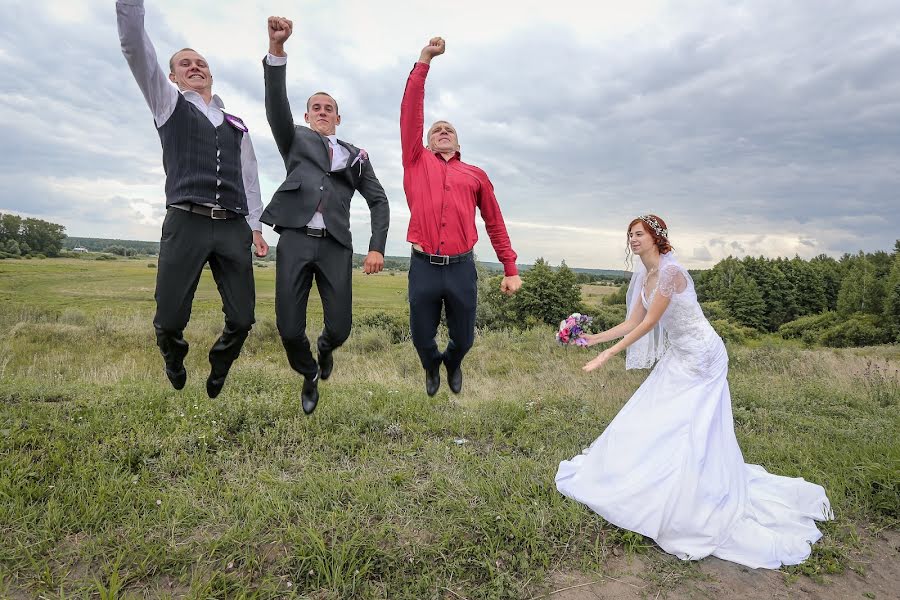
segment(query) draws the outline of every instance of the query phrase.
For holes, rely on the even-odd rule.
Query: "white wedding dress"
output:
[[[582,454],[560,464],[556,477],[557,489],[564,495],[587,505],[610,523],[654,539],[664,550],[683,559],[698,559],[711,555],[754,568],[774,568],[803,562],[811,552],[810,545],[822,537],[814,521],[834,518],[823,487],[798,478],[789,478],[768,473],[761,466],[745,464],[735,436],[727,374],[728,358],[722,341],[705,318],[698,303],[691,278],[670,253],[661,256],[659,282],[648,299],[643,291],[646,272],[640,263],[633,276],[628,295],[629,314],[642,302],[645,311],[657,292],[672,298],[657,328],[628,349],[625,368],[646,368],[658,361],[648,377],[604,431]]]

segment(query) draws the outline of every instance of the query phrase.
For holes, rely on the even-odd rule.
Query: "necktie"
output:
[[[324,138],[327,146],[329,159],[329,167],[328,169],[329,173],[332,169],[334,150],[331,144],[330,138]],[[316,211],[322,213],[322,207],[324,200],[324,196],[317,206]]]

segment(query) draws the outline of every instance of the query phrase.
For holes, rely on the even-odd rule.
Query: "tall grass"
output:
[[[590,376],[579,371],[589,353],[554,346],[552,331],[481,332],[465,364],[464,393],[451,397],[444,386],[433,400],[424,395],[423,374],[411,345],[371,313],[403,314],[402,277],[360,277],[354,292],[360,325],[336,356],[334,377],[322,384],[320,407],[308,418],[299,409],[300,379],[287,366],[264,292],[254,330],[220,397],[210,401],[203,389],[208,368],[205,353],[222,325],[211,282],[204,280],[189,329],[188,385],[180,394],[168,386],[151,332],[152,305],[131,303],[129,289],[152,287],[153,271],[114,262],[92,265],[118,282],[102,307],[82,280],[99,277],[94,271],[67,274],[57,261],[41,261],[7,279],[0,273],[0,549],[0,595],[27,597],[110,597],[135,596],[354,598],[524,598],[545,590],[551,574],[560,570],[603,570],[612,551],[656,552],[649,541],[614,527],[556,492],[552,479],[559,461],[577,453],[599,434],[647,374],[624,371],[621,359]],[[900,518],[900,416],[897,411],[900,352],[896,347],[838,351],[763,345],[729,348],[736,429],[746,460],[785,475],[800,476],[825,485],[837,514],[808,564],[791,572],[815,575],[846,569],[859,526],[897,527]],[[274,271],[257,272],[265,291]],[[74,290],[64,304],[53,289]],[[309,329],[322,327],[314,311]]]

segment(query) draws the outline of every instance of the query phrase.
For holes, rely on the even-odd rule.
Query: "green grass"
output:
[[[651,541],[615,528],[554,490],[556,465],[592,442],[646,376],[646,372],[625,372],[620,358],[600,373],[585,375],[578,370],[588,353],[556,347],[551,330],[481,333],[467,359],[464,393],[452,398],[444,386],[434,400],[424,396],[422,372],[410,342],[391,343],[391,335],[378,328],[356,328],[347,345],[336,353],[335,374],[322,387],[320,406],[311,418],[299,411],[300,378],[289,370],[273,322],[274,267],[257,269],[257,324],[220,398],[205,397],[206,353],[222,324],[218,297],[208,272],[203,277],[189,328],[188,387],[173,392],[165,378],[152,333],[154,271],[144,259],[101,262],[62,260],[0,262],[0,597],[85,597],[426,598],[526,598],[547,590],[551,573],[560,570],[602,571],[612,551],[657,553]],[[897,527],[900,522],[900,424],[897,347],[850,350],[807,350],[764,343],[730,349],[735,426],[746,460],[781,474],[804,477],[825,486],[838,517],[805,565],[785,570],[786,576],[820,576],[849,568],[859,526]],[[406,312],[404,275],[354,276],[355,318],[379,311],[399,316]],[[321,310],[315,297],[310,302],[311,332],[321,328]]]

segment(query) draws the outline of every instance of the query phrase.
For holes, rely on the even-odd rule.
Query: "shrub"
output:
[[[820,334],[825,330],[838,324],[842,319],[838,313],[833,311],[827,311],[819,314],[804,316],[784,324],[779,328],[778,333],[785,339],[817,339]]]
[[[841,347],[864,346],[891,342],[890,332],[883,326],[883,322],[879,316],[869,314],[858,313],[823,331],[819,337],[820,343],[830,347]]]
[[[600,332],[620,324],[624,321],[626,312],[624,304],[619,305],[607,306],[593,308],[586,313],[593,318],[590,328],[592,332]]]
[[[721,301],[709,301],[700,303],[702,310],[707,319],[711,322],[715,320],[728,320],[730,315]]]
[[[716,332],[724,341],[736,343],[744,343],[749,340],[759,338],[759,332],[754,328],[743,326],[727,319],[716,319],[709,321]]]
[[[780,335],[786,339],[800,339],[807,346],[819,344],[831,347],[852,347],[888,343],[892,341],[891,333],[880,316],[861,313],[856,313],[846,317],[834,311],[828,311],[820,314],[805,316],[785,324],[779,328]]]
[[[379,311],[367,314],[355,320],[355,325],[363,328],[384,330],[387,334],[392,344],[403,342],[410,339],[409,321],[409,317],[390,314],[384,311]]]
[[[618,287],[618,289],[614,293],[604,297],[602,302],[607,305],[624,305],[626,302],[626,298],[628,285],[626,284]]]
[[[387,337],[380,331],[376,329],[369,329],[360,333],[356,343],[362,352],[367,353],[375,353],[386,350],[389,345]]]
[[[557,325],[563,319],[573,312],[585,312],[581,302],[581,290],[574,272],[563,263],[558,269],[554,270],[542,259],[538,259],[532,268],[522,274],[523,287],[511,298],[500,292],[499,287],[502,277],[481,277],[479,281],[479,301],[476,313],[476,328],[503,328],[526,329],[541,324]]]

